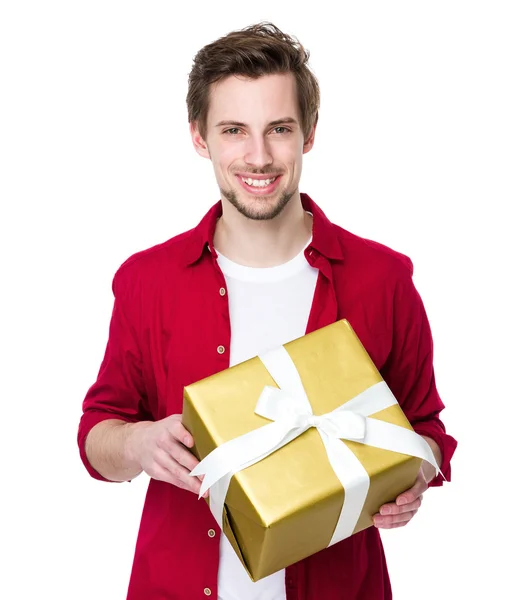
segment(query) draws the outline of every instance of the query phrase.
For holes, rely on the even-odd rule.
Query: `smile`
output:
[[[248,178],[241,178],[243,182],[244,182],[251,186],[256,187],[264,187],[274,182],[276,178],[275,176],[274,178],[261,180],[254,179]]]
[[[280,175],[271,178],[263,179],[256,179],[235,175],[242,188],[252,195],[263,196],[271,195],[277,188],[281,179]]]

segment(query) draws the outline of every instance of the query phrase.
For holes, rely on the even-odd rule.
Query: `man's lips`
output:
[[[246,179],[262,180],[269,179],[279,176],[281,176],[281,173],[269,173],[258,175],[260,174],[242,173],[235,173],[236,176],[245,178]]]
[[[252,195],[263,196],[272,194],[278,186],[281,178],[279,174],[273,175],[266,175],[258,176],[258,175],[254,177],[251,175],[244,176],[245,175],[236,175],[237,180],[243,189]],[[243,181],[243,177],[246,179],[259,180],[271,179],[275,178],[273,182],[267,185],[257,186],[250,185]]]

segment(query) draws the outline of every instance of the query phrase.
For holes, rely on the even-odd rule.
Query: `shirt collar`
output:
[[[333,260],[343,260],[343,253],[340,245],[335,227],[315,202],[306,193],[300,193],[302,208],[312,213],[313,217],[312,239],[309,246],[327,258]],[[198,261],[207,247],[214,255],[213,238],[218,218],[222,215],[222,203],[220,201],[213,205],[200,222],[189,234],[189,244],[186,251],[184,263],[188,266]]]

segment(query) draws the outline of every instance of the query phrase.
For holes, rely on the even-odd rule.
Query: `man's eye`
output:
[[[239,129],[237,128],[231,128],[227,130],[226,129],[224,133],[227,133],[231,135],[236,135],[239,131]]]
[[[282,126],[278,126],[274,128],[274,132],[275,131],[278,133],[288,133],[291,131],[287,128]],[[283,131],[276,131],[278,130],[285,130]]]

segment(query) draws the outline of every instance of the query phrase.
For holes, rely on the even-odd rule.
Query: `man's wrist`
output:
[[[439,468],[441,464],[442,458],[441,451],[437,443],[431,438],[427,436],[422,436],[424,440],[428,443],[433,453]],[[433,465],[428,462],[424,460],[422,464],[422,470],[427,483],[429,483],[433,480],[436,475],[436,470]]]
[[[134,470],[142,471],[142,469],[139,458],[139,453],[138,449],[140,445],[140,438],[142,434],[142,430],[151,424],[147,420],[142,422],[132,423],[125,423],[122,428],[123,438],[123,456],[125,463],[132,466]]]

